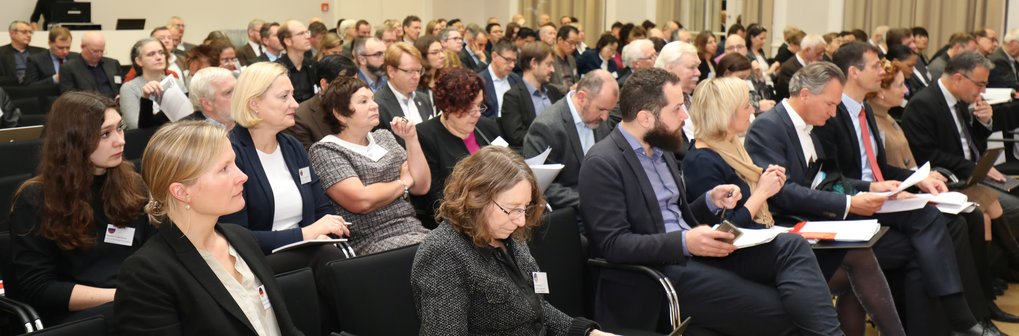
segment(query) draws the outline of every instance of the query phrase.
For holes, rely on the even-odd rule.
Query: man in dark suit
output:
[[[552,149],[545,163],[559,163],[565,166],[550,186],[545,190],[546,200],[553,209],[579,206],[578,177],[582,160],[594,144],[607,136],[612,129],[606,121],[610,110],[618,103],[619,89],[614,79],[609,72],[599,69],[590,72],[577,83],[577,89],[550,107],[548,111],[535,118],[524,139],[523,154],[525,158],[534,157],[549,148]]]
[[[489,56],[485,50],[488,40],[488,35],[478,27],[472,26],[466,29],[464,35],[464,45],[458,56],[463,66],[476,72],[480,72],[487,68],[489,61]]]
[[[517,60],[518,54],[516,49],[510,41],[501,40],[494,43],[491,54],[491,62],[486,68],[479,72],[479,76],[485,81],[484,92],[484,103],[486,107],[485,117],[496,118],[501,116],[501,109],[504,98],[504,94],[514,86],[523,80],[520,76],[512,72]]]
[[[803,238],[789,234],[780,234],[770,243],[738,250],[731,244],[721,241],[732,237],[729,233],[713,230],[710,225],[718,221],[717,209],[733,207],[741,196],[738,187],[731,185],[717,186],[704,195],[687,195],[676,159],[672,153],[679,144],[678,134],[687,116],[684,106],[684,93],[679,78],[661,68],[636,71],[623,87],[620,102],[623,120],[611,134],[591,148],[580,169],[580,190],[581,212],[595,254],[611,262],[652,265],[668,276],[681,299],[681,310],[685,316],[695,316],[690,325],[724,334],[792,334],[809,331],[818,334],[840,334],[839,327],[826,285],[815,258]],[[648,302],[634,295],[634,274],[607,270],[600,273],[604,284],[597,295],[618,299],[628,313],[659,309],[658,302]],[[617,317],[611,307],[598,306],[594,316],[608,324]]]
[[[328,125],[324,122],[324,118],[334,116],[331,112],[327,114],[322,105],[322,93],[326,91],[330,83],[339,76],[350,76],[357,71],[350,59],[339,55],[332,55],[324,58],[317,63],[318,84],[321,88],[321,92],[300,104],[295,116],[295,124],[289,128],[288,132],[304,145],[306,150],[326,136],[333,133]]]
[[[43,52],[34,54],[29,57],[28,63],[28,67],[25,78],[23,82],[26,85],[55,85],[60,82],[57,74],[61,65],[72,57],[78,57],[78,54],[70,52],[72,37],[69,30],[63,27],[55,27],[49,31],[49,52]]]
[[[806,66],[794,75],[790,82],[790,91],[795,93],[770,112],[760,115],[747,133],[746,148],[757,166],[779,165],[786,168],[788,179],[779,193],[769,199],[769,207],[773,213],[796,215],[813,219],[838,220],[876,217],[882,224],[892,227],[892,240],[882,239],[875,248],[882,257],[882,267],[899,268],[890,262],[905,265],[913,261],[925,283],[914,287],[927,288],[928,295],[938,298],[944,308],[954,330],[966,331],[965,335],[981,335],[984,326],[978,323],[963,295],[958,263],[946,228],[951,222],[932,207],[914,211],[873,215],[883,205],[886,197],[870,193],[854,193],[858,191],[880,192],[893,190],[899,184],[892,182],[873,183],[847,177],[838,186],[830,189],[843,192],[819,190],[816,186],[825,183],[824,178],[841,176],[837,161],[827,154],[818,132],[811,132],[813,127],[821,127],[835,114],[837,105],[841,100],[844,77],[841,70],[827,62],[818,62]],[[925,189],[933,189],[932,181],[924,180]],[[909,242],[903,247],[903,238]]]
[[[519,54],[519,61],[523,69],[522,80],[504,94],[500,117],[498,121],[504,140],[512,147],[516,148],[521,146],[528,129],[535,118],[556,102],[562,98],[563,94],[549,83],[554,71],[552,49],[542,42],[528,42]]]
[[[258,58],[262,53],[261,37],[260,33],[262,26],[266,23],[262,20],[256,19],[249,22],[247,29],[248,42],[238,50],[237,57],[242,66],[247,66],[256,62]]]
[[[293,97],[299,103],[311,98],[318,90],[317,84],[318,80],[314,61],[306,56],[305,52],[311,50],[310,33],[301,21],[292,20],[284,22],[279,28],[277,37],[280,43],[285,46],[287,53],[275,61],[288,69],[288,76],[293,86]]]
[[[186,30],[186,26],[184,21],[181,17],[177,16],[172,16],[168,21],[166,27],[172,27],[172,31],[175,32],[175,40],[178,41],[176,51],[183,53],[185,53],[196,46],[196,45],[182,41]]]
[[[844,177],[875,184],[886,183],[898,183],[908,178],[912,171],[887,164],[882,138],[870,106],[863,101],[866,95],[878,92],[881,88],[880,80],[884,72],[876,48],[867,44],[853,42],[842,47],[834,55],[835,64],[846,74],[847,80],[835,118],[830,119],[824,126],[815,130],[824,145],[826,153],[831,153],[838,163],[838,168]],[[993,302],[994,294],[987,258],[983,215],[979,211],[971,216],[949,216],[949,232],[952,237],[963,282],[963,292],[969,300],[974,316],[988,326],[994,325],[985,320],[991,317],[1010,322],[1019,322],[1019,317],[1001,311]],[[924,192],[937,193],[948,191],[944,183],[933,177],[929,177],[918,185]],[[1006,237],[997,234],[996,238],[1015,240],[1005,224],[997,220],[995,233],[1004,233]],[[890,43],[888,49],[891,54],[900,48],[904,54],[911,52],[906,46]],[[922,210],[937,213],[930,205]],[[907,303],[907,309],[913,308]],[[918,252],[923,253],[918,245]]]
[[[1009,31],[1004,37],[1001,46],[992,53],[989,58],[995,66],[989,74],[988,87],[999,88],[1006,88],[1019,89],[1019,63],[1015,60],[1019,55],[1019,31]]]
[[[31,46],[29,45],[31,41],[33,31],[31,25],[26,22],[18,20],[11,23],[9,27],[9,32],[11,41],[8,45],[0,46],[0,77],[15,78],[19,84],[24,80],[28,67],[28,58],[32,55],[45,52],[47,49]]]
[[[280,26],[277,22],[263,24],[260,34],[262,47],[262,53],[256,60],[256,62],[274,62],[281,57],[284,47],[278,38],[278,34]]]
[[[97,32],[86,32],[82,36],[80,57],[71,60],[61,66],[58,73],[61,92],[76,91],[95,91],[112,98],[117,95],[123,82],[120,72],[120,63],[115,59],[104,57],[106,44],[104,36]]]
[[[814,34],[808,34],[800,41],[800,50],[793,55],[796,55],[783,62],[780,68],[774,85],[777,101],[789,97],[789,81],[794,73],[808,64],[821,60],[827,45],[822,36]]]
[[[390,46],[385,52],[384,59],[388,81],[387,85],[375,93],[374,100],[379,106],[379,128],[390,129],[390,124],[394,117],[403,117],[414,123],[419,124],[434,117],[434,111],[430,96],[416,92],[423,70],[421,52],[406,42],[398,42]]]

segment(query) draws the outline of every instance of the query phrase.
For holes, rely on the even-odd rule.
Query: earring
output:
[[[190,208],[190,204],[186,204],[185,207],[186,210],[190,210],[191,206]]]

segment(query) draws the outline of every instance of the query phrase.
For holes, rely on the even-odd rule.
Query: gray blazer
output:
[[[538,116],[532,123],[526,134],[522,148],[524,157],[529,158],[540,154],[547,148],[552,148],[546,163],[559,163],[565,166],[545,192],[546,199],[553,209],[579,206],[578,179],[581,163],[584,157],[583,150],[568,103],[569,95],[555,103],[544,113]],[[607,136],[612,129],[608,122],[603,122],[594,131],[594,141],[598,142]]]
[[[420,335],[537,335],[543,326],[547,335],[583,335],[588,328],[595,326],[594,322],[581,318],[573,318],[556,309],[534,292],[530,274],[539,270],[525,243],[508,239],[504,241],[528,287],[526,292],[518,286],[495,257],[494,248],[476,248],[469,238],[444,223],[433,230],[418,249],[412,268],[411,283],[415,303],[421,323]]]
[[[400,104],[395,94],[392,90],[389,85],[385,85],[375,93],[374,100],[379,106],[380,119],[378,128],[390,129],[390,122],[397,116],[405,116]],[[418,110],[421,115],[422,121],[426,121],[433,117],[433,109],[431,100],[427,94],[416,92],[414,99]]]

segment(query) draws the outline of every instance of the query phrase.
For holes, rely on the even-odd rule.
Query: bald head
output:
[[[607,120],[609,112],[615,107],[618,102],[619,94],[619,88],[617,83],[610,73],[604,70],[599,69],[586,73],[577,84],[577,90],[571,97],[573,105],[585,125],[590,128],[596,128],[603,122]]]
[[[104,55],[106,43],[104,36],[97,32],[87,32],[82,35],[81,42],[81,57],[88,65],[94,65],[98,63]]]

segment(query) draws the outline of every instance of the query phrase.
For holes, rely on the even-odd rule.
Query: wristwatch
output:
[[[400,198],[404,200],[410,199],[409,198],[409,188],[408,184],[401,179],[398,179],[398,183],[399,181],[403,186],[403,196]]]

